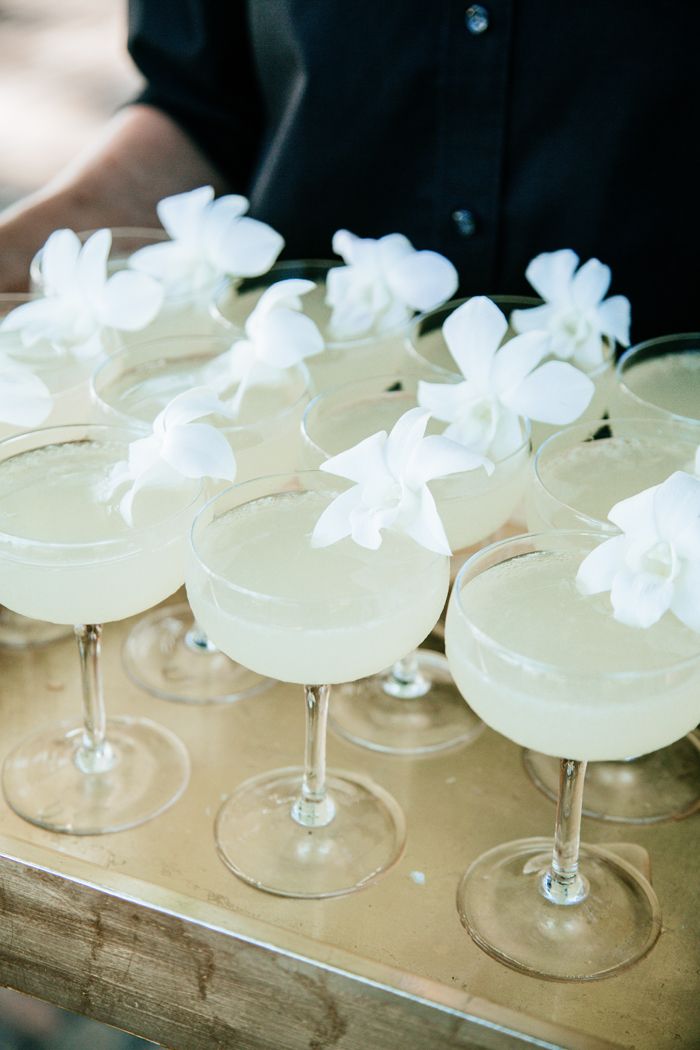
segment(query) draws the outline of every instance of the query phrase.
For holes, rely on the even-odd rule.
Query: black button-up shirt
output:
[[[529,291],[523,271],[534,254],[570,246],[585,260],[594,255],[613,267],[612,291],[631,298],[634,339],[700,327],[696,309],[696,255],[699,237],[696,145],[698,121],[695,53],[700,35],[700,5],[684,0],[668,7],[628,0],[563,3],[558,0],[492,0],[487,5],[425,0],[175,0],[167,4],[133,0],[130,13],[130,52],[148,81],[141,99],[168,111],[230,180],[232,188],[251,197],[251,214],[272,223],[287,238],[286,257],[329,257],[332,232],[343,226],[364,237],[402,231],[419,247],[443,251],[459,268],[462,293],[515,294]]]

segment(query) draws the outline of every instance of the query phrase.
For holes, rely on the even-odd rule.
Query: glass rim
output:
[[[579,447],[589,442],[590,438],[569,445],[565,443],[565,438],[572,436],[577,432],[584,433],[596,427],[608,427],[644,424],[650,427],[665,427],[676,426],[675,421],[661,417],[647,416],[614,416],[598,420],[578,421],[571,423],[549,435],[535,452],[532,458],[532,469],[534,477],[548,496],[554,500],[562,507],[571,511],[591,525],[604,529],[606,534],[620,532],[611,522],[592,517],[558,496],[541,476],[541,458],[562,443],[567,448]],[[700,420],[695,421],[687,417],[681,417],[691,430],[696,429],[698,433],[698,442],[700,445]],[[608,437],[595,440],[610,440],[617,435],[613,434]],[[581,531],[588,531],[588,526],[584,526]]]
[[[207,565],[198,546],[196,532],[207,528],[213,521],[247,503],[277,495],[319,491],[318,487],[290,489],[272,488],[274,482],[287,482],[297,479],[318,478],[327,487],[329,492],[336,495],[348,489],[353,483],[336,475],[316,469],[306,469],[277,474],[269,474],[230,485],[208,499],[196,513],[189,531],[189,546],[191,554],[208,578],[219,582],[228,590],[254,599],[286,606],[327,604],[327,597],[303,601],[299,598],[283,597],[245,587],[232,581]],[[204,518],[218,501],[223,501],[247,486],[253,491],[268,482],[266,491],[248,500],[243,500],[204,523]],[[432,552],[434,560],[443,559],[449,561],[448,557]]]
[[[575,539],[596,541],[593,546],[597,546],[611,538],[596,532],[580,529],[555,530],[551,529],[532,533],[521,533],[485,546],[470,556],[461,567],[452,585],[452,597],[467,628],[478,641],[496,655],[500,654],[512,661],[515,656],[519,665],[527,669],[557,677],[578,680],[596,679],[606,681],[652,680],[657,677],[666,675],[670,672],[676,672],[700,663],[700,634],[698,638],[698,651],[693,655],[660,668],[648,670],[598,671],[566,671],[559,665],[529,657],[504,645],[471,622],[462,604],[462,594],[465,576],[473,572],[476,565],[498,551],[513,545],[528,543],[531,549],[538,542],[540,546],[521,553],[543,553],[549,550],[561,550],[567,547],[543,548],[541,544],[545,541]],[[501,559],[497,564],[503,564],[506,559]]]
[[[230,349],[230,345],[225,346],[221,336],[196,334],[192,335],[162,336],[139,342],[116,352],[100,362],[91,374],[89,381],[91,399],[101,411],[107,410],[130,426],[137,426],[147,430],[152,426],[153,420],[148,422],[129,415],[110,404],[96,389],[96,382],[101,373],[112,364],[118,363],[128,355],[161,343],[170,346],[181,341],[196,340],[200,342],[210,340],[219,342],[222,354]],[[310,391],[311,377],[304,360],[279,371],[286,373],[296,370],[303,384],[303,389],[293,401],[273,416],[260,417],[249,423],[216,427],[224,433],[242,433],[252,430],[260,424],[269,424],[283,420],[296,409]]]
[[[323,270],[325,274],[330,270],[346,266],[342,259],[278,259],[268,271],[255,277],[245,277],[234,279],[225,277],[221,279],[210,301],[209,310],[212,317],[226,327],[241,328],[223,314],[219,305],[221,297],[225,291],[248,280],[253,281],[273,275],[275,271],[301,269],[305,268]],[[326,332],[321,331],[324,341],[324,350],[316,356],[320,359],[325,351],[340,352],[358,350],[382,340],[403,336],[414,321],[424,315],[414,311],[406,320],[383,332],[364,335],[354,339],[340,340],[331,338]],[[271,281],[265,286],[264,290],[277,281]]]
[[[307,427],[309,417],[313,408],[317,407],[327,397],[353,387],[359,388],[364,385],[376,382],[396,383],[405,378],[423,379],[417,373],[413,373],[409,370],[397,371],[393,373],[387,373],[376,377],[372,376],[354,380],[329,387],[318,393],[310,400],[304,411],[300,425],[301,429],[302,439],[306,439],[315,450],[329,458],[338,453],[329,453],[319,445],[317,441],[309,435]],[[524,436],[520,444],[506,455],[498,459],[492,460],[496,467],[506,463],[521,453],[531,443],[531,421],[525,417],[518,416]],[[437,481],[448,480],[460,476],[457,474],[435,479]],[[392,391],[388,389],[380,393],[402,393],[402,391]],[[461,473],[470,473],[470,471],[465,471]],[[419,407],[417,401],[415,407]]]
[[[72,542],[60,542],[39,540],[35,538],[19,536],[0,529],[0,541],[7,540],[14,549],[33,547],[48,551],[67,551],[116,549],[122,547],[137,537],[162,528],[164,524],[193,507],[199,500],[204,487],[204,479],[184,479],[187,482],[198,482],[196,491],[189,501],[171,513],[147,525],[135,527],[120,537]],[[73,431],[77,432],[74,441],[78,443],[91,439],[90,431],[107,432],[108,436],[127,435],[134,441],[144,436],[134,428],[100,423],[72,423],[32,430],[13,435],[0,440],[0,466],[14,457],[3,455],[9,445],[24,443],[26,439],[51,435],[61,436]],[[16,456],[56,445],[74,443],[69,439],[64,442],[59,441],[40,443],[15,453]]]
[[[700,422],[697,418],[680,414],[656,404],[642,397],[630,387],[624,377],[624,373],[628,368],[631,361],[639,355],[659,356],[670,351],[664,349],[667,345],[685,341],[697,343],[695,350],[679,347],[676,353],[693,352],[700,352],[700,332],[685,332],[655,337],[635,344],[627,348],[617,362],[615,370],[616,381],[624,389],[625,393],[641,406],[649,406],[656,412],[670,419],[683,422]]]

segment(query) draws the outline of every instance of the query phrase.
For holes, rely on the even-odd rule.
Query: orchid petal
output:
[[[0,325],[2,331],[21,333],[22,341],[25,346],[32,346],[41,339],[46,338],[55,323],[60,311],[60,305],[55,299],[39,298],[18,306],[7,314]]]
[[[154,422],[154,430],[159,431],[167,430],[174,427],[182,427],[197,419],[210,415],[227,415],[227,407],[209,387],[203,386],[198,386],[182,392],[173,398],[158,415]]]
[[[314,527],[311,537],[311,546],[316,548],[328,546],[350,535],[352,530],[350,518],[353,510],[361,504],[361,492],[359,486],[354,486],[333,499],[320,516]]]
[[[442,327],[442,332],[449,349],[464,376],[475,383],[481,390],[489,386],[488,382],[494,357],[503,338],[507,332],[508,322],[498,306],[486,297],[480,296],[472,298],[448,315]]]
[[[571,355],[576,365],[589,374],[605,361],[603,336],[597,331],[592,331],[585,340],[574,345],[570,345]]]
[[[572,279],[571,288],[572,297],[574,305],[584,311],[599,304],[602,300],[609,287],[611,279],[611,269],[593,257],[581,266]]]
[[[333,252],[343,258],[346,264],[350,265],[354,262],[355,247],[361,239],[344,228],[335,232],[332,239],[332,248]]]
[[[69,229],[63,229],[52,232],[41,250],[41,270],[45,294],[49,295],[60,294],[71,288],[74,280],[79,255],[81,247],[80,241],[76,233]]]
[[[368,549],[375,550],[380,548],[382,541],[381,530],[391,526],[397,518],[398,512],[396,508],[377,508],[361,505],[350,513],[350,520],[352,527],[351,535],[354,542]]]
[[[418,507],[411,507],[412,513],[404,518],[400,513],[397,519],[396,526],[400,525],[402,531],[422,546],[438,554],[444,555],[449,557],[452,553],[444,527],[431,492],[427,487],[422,487],[418,494]]]
[[[700,557],[698,546],[700,533],[700,479],[691,474],[677,470],[660,485],[656,487],[653,493],[654,515],[659,536],[673,544],[681,556]]]
[[[256,336],[255,343],[256,353],[265,363],[280,369],[287,368],[311,356],[319,354],[324,348],[324,340],[315,323],[310,317],[295,310],[278,307],[268,313]]]
[[[84,299],[88,302],[96,302],[101,295],[107,278],[107,261],[111,247],[112,235],[110,229],[100,229],[90,236],[85,242],[79,254],[75,275],[77,284]]]
[[[203,214],[207,206],[214,199],[214,189],[210,186],[203,186],[190,191],[170,196],[162,199],[157,206],[158,217],[169,236],[174,240],[191,241],[197,238],[197,233],[202,221]]]
[[[530,373],[518,387],[503,394],[501,399],[508,408],[527,418],[551,424],[567,424],[578,418],[591,401],[595,388],[589,377],[569,364],[559,361],[550,361]]]
[[[144,328],[153,321],[159,312],[163,303],[164,293],[162,285],[147,274],[134,271],[122,270],[110,277],[104,286],[100,308],[100,320],[103,324],[118,330],[136,331]]]
[[[264,314],[280,304],[297,309],[301,308],[301,297],[313,291],[318,286],[311,280],[292,278],[279,281],[271,285],[264,291],[249,318],[258,315]]]
[[[168,289],[179,282],[186,281],[192,265],[192,259],[180,243],[172,241],[167,241],[143,247],[134,252],[129,258],[129,268],[148,275],[163,282]]]
[[[671,604],[671,610],[686,626],[695,631],[700,632],[700,559],[686,565],[674,583],[674,592]]]
[[[625,536],[616,536],[603,542],[594,548],[584,559],[579,567],[576,578],[577,587],[582,594],[591,595],[610,590],[616,575],[623,563],[626,544]]]
[[[516,309],[511,311],[509,319],[510,325],[517,334],[536,330],[547,331],[556,313],[556,308],[546,302],[542,305],[523,309]]]
[[[570,248],[538,255],[530,262],[525,272],[526,279],[544,300],[557,302],[568,302],[570,297],[569,289],[579,258]]]
[[[175,426],[168,429],[164,437],[161,454],[163,459],[179,473],[189,478],[213,477],[233,481],[236,473],[236,463],[233,450],[222,432],[207,424],[190,423],[184,426]]]
[[[512,338],[498,350],[493,360],[492,385],[495,392],[500,395],[515,389],[540,363],[548,352],[549,338],[546,333],[536,330]]]
[[[630,342],[630,303],[628,299],[621,295],[611,297],[600,304],[597,310],[601,331],[612,338],[618,343],[624,346],[628,346]]]
[[[614,577],[611,589],[611,600],[615,619],[629,626],[635,627],[648,628],[658,621],[670,607],[673,597],[674,587],[672,581],[644,571],[635,573],[623,567]]]
[[[610,510],[607,518],[624,533],[635,533],[642,536],[648,536],[650,542],[656,535],[655,512],[654,498],[656,486],[644,490],[616,503]]]
[[[484,468],[489,475],[493,473],[494,465],[491,460],[441,435],[431,435],[422,441],[411,463],[410,472],[412,485],[422,485],[431,480],[481,468]]]
[[[404,256],[392,262],[391,266],[387,271],[387,282],[392,292],[400,301],[416,311],[432,310],[452,297],[458,288],[458,277],[456,269],[450,261],[440,254],[430,251],[418,251]]]
[[[45,422],[53,409],[53,400],[47,385],[29,370],[19,367],[4,367],[0,362],[0,421],[14,426],[35,428]]]
[[[376,243],[377,255],[380,266],[385,272],[402,260],[415,254],[415,250],[409,239],[398,232],[380,237]]]
[[[430,416],[430,412],[418,406],[403,413],[392,427],[386,443],[385,456],[387,465],[391,473],[397,478],[401,476],[410,464],[424,435]]]
[[[319,469],[330,474],[334,474],[359,483],[364,481],[367,475],[380,475],[386,472],[384,453],[387,440],[387,432],[381,431],[369,436],[350,448],[328,459],[320,465]]]
[[[417,389],[417,396],[418,404],[423,408],[429,410],[434,417],[445,422],[456,422],[467,412],[479,395],[473,384],[466,380],[461,383],[432,383],[420,380]]]
[[[209,261],[222,274],[245,277],[253,277],[266,273],[271,267],[284,247],[284,240],[279,233],[267,224],[248,217],[229,220],[223,224],[215,242],[211,246]]]

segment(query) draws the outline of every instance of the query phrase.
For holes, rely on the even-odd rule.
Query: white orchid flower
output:
[[[424,436],[430,413],[415,407],[403,414],[389,433],[378,432],[323,463],[319,469],[355,482],[354,486],[335,498],[321,515],[312,533],[312,546],[325,547],[350,535],[357,544],[370,549],[378,549],[382,542],[381,529],[388,528],[400,530],[428,549],[447,556],[451,553],[447,537],[428,484],[433,479],[483,467],[490,473],[494,467],[490,461],[441,436]]]
[[[523,442],[520,417],[560,425],[572,422],[584,411],[594,393],[593,383],[585,374],[569,364],[555,360],[539,365],[548,352],[548,336],[539,330],[512,338],[501,346],[508,329],[508,322],[498,306],[486,297],[473,297],[449,315],[443,325],[442,330],[447,345],[465,380],[458,384],[418,382],[418,402],[437,418],[448,423],[443,435],[482,453],[491,452],[499,459],[513,451]]]
[[[226,195],[215,200],[212,186],[203,186],[191,191],[162,199],[157,206],[157,214],[170,239],[138,250],[130,257],[129,264],[133,269],[147,273],[163,282],[169,294],[176,295],[191,293],[224,276],[249,277],[261,275],[270,269],[284,246],[284,239],[269,225],[246,216],[249,204],[245,197],[238,195]]]
[[[23,428],[36,428],[46,421],[53,409],[53,398],[46,384],[29,369],[25,367],[8,355],[0,352],[0,422]]]
[[[233,381],[239,384],[234,398],[229,408],[232,415],[237,415],[245,392],[253,383],[268,381],[272,377],[279,377],[279,372],[323,351],[324,341],[319,329],[311,318],[302,313],[302,297],[317,287],[311,280],[289,279],[275,283],[265,290],[245,324],[246,338],[235,342],[231,348],[206,366],[205,380],[220,393]]]
[[[626,297],[619,295],[604,300],[611,278],[610,268],[594,258],[589,260],[578,269],[579,257],[570,248],[541,254],[531,261],[526,270],[526,278],[545,302],[542,306],[511,312],[511,324],[517,333],[539,329],[547,331],[551,339],[549,352],[560,359],[571,360],[586,371],[591,371],[605,360],[603,338],[629,346],[630,304]]]
[[[129,524],[133,523],[132,510],[135,495],[146,485],[167,485],[176,483],[179,478],[194,479],[208,477],[233,481],[236,473],[236,463],[233,451],[221,430],[210,424],[193,422],[209,415],[228,415],[229,411],[210,388],[201,386],[183,392],[172,399],[154,420],[151,434],[129,444],[128,461],[116,465],[109,480],[107,496],[123,483],[132,483],[120,503],[120,512]]]
[[[342,339],[358,337],[371,331],[386,332],[406,322],[415,312],[433,309],[449,299],[457,289],[458,277],[454,266],[443,256],[431,251],[416,251],[409,240],[401,234],[391,234],[378,239],[360,238],[346,230],[338,230],[333,239],[333,251],[342,257],[346,265],[328,271],[326,303],[333,309],[329,329]]]
[[[583,594],[592,594],[610,591],[614,618],[630,626],[646,628],[654,624],[669,610],[689,628],[700,632],[700,478],[678,470],[661,484],[654,486],[616,504],[607,516],[622,531],[620,535],[607,540],[590,552],[579,567],[576,583]]]
[[[70,352],[77,357],[88,357],[103,351],[102,330],[111,328],[123,331],[138,331],[150,323],[160,310],[164,294],[158,282],[145,275],[122,271],[107,276],[107,260],[111,245],[111,232],[107,229],[98,230],[82,244],[74,231],[63,229],[51,234],[41,252],[40,267],[44,296],[23,304],[7,314],[0,326],[0,330],[18,332],[26,348],[45,341]]]

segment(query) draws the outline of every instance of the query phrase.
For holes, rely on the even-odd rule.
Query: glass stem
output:
[[[335,804],[326,789],[326,747],[327,723],[330,694],[330,685],[305,685],[306,716],[306,735],[304,772],[300,794],[292,805],[292,817],[298,824],[309,828],[326,826],[331,822],[335,814]]]
[[[83,701],[83,726],[81,743],[75,755],[75,763],[83,773],[100,773],[109,770],[115,763],[116,757],[112,748],[106,738],[106,720],[100,664],[102,625],[82,624],[74,627],[79,650]]]
[[[578,870],[581,819],[584,781],[587,763],[575,760],[561,759],[560,766],[559,792],[557,804],[553,854],[551,864],[543,875],[540,889],[544,896],[553,903],[560,905],[569,905],[578,903],[587,897],[588,883]]]
[[[413,699],[424,696],[430,689],[431,682],[421,673],[419,664],[418,651],[414,650],[411,654],[395,662],[390,672],[383,680],[383,690],[390,695],[402,699]]]

